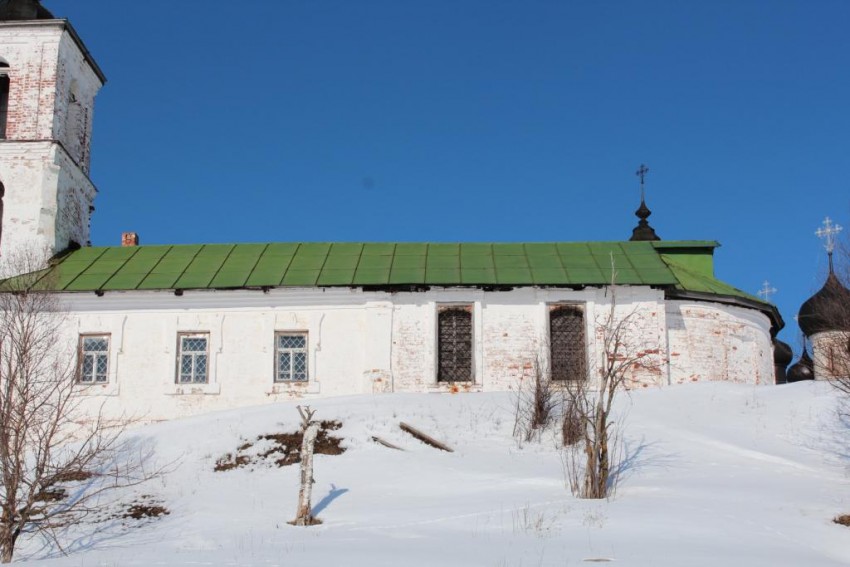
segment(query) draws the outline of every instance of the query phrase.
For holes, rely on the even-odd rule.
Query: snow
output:
[[[256,565],[377,566],[565,566],[604,561],[633,566],[821,566],[850,564],[850,529],[831,522],[836,515],[850,512],[850,486],[847,481],[850,438],[836,411],[837,393],[826,383],[805,383],[775,387],[711,383],[638,390],[620,399],[626,465],[614,498],[600,501],[578,500],[567,489],[560,450],[552,433],[520,446],[512,437],[513,406],[511,394],[390,394],[314,400],[317,419],[339,419],[346,453],[315,456],[314,511],[324,524],[311,527],[292,527],[298,491],[298,465],[279,468],[264,464],[214,473],[215,460],[263,434],[297,430],[299,418],[294,401],[140,427],[131,433],[155,447],[158,463],[168,463],[168,473],[125,498],[148,494],[171,510],[167,516],[126,527],[121,520],[82,526],[66,537],[68,556],[28,541],[17,557],[44,566]],[[436,450],[398,430],[402,420],[455,448],[453,454]],[[371,442],[373,434],[406,448],[402,453]]]

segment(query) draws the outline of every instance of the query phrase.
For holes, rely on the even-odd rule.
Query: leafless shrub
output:
[[[633,310],[624,314],[618,313],[617,302],[616,272],[612,261],[612,284],[608,289],[611,298],[609,313],[596,323],[597,340],[601,345],[598,367],[599,382],[594,383],[584,380],[573,380],[564,386],[564,441],[567,446],[562,454],[565,473],[572,492],[580,498],[597,499],[608,497],[616,486],[616,479],[611,472],[618,469],[620,454],[618,438],[623,425],[612,417],[613,406],[620,393],[626,390],[635,371],[657,370],[660,365],[657,345],[648,345],[643,337],[638,312]],[[574,444],[566,443],[578,439]]]
[[[62,551],[58,536],[64,528],[77,524],[88,515],[95,512],[108,501],[107,494],[114,489],[138,484],[148,480],[159,471],[148,471],[150,450],[121,437],[126,423],[109,423],[99,414],[84,411],[76,380],[74,347],[61,332],[66,317],[56,296],[38,289],[45,289],[36,283],[43,274],[34,269],[37,264],[34,254],[26,254],[4,266],[16,274],[27,274],[0,282],[0,472],[0,561],[7,563],[12,560],[18,540],[23,534],[47,537]]]
[[[582,415],[571,396],[565,394],[562,406],[561,425],[561,437],[562,443],[565,447],[574,445],[583,439],[583,422]]]
[[[553,382],[545,365],[539,359],[534,363],[529,364],[525,369],[529,372],[519,379],[515,396],[515,420],[513,432],[514,437],[521,443],[531,441],[554,423],[561,400],[559,389]]]

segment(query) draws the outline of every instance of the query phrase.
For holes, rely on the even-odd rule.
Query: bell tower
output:
[[[105,82],[104,75],[69,22],[55,17],[36,0],[0,0],[0,260],[14,255],[16,251],[47,252],[50,256],[66,249],[87,245],[89,241],[90,221],[96,189],[89,177],[90,151],[94,98]]]

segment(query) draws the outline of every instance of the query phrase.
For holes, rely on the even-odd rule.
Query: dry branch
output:
[[[405,451],[402,447],[395,445],[377,436],[371,436],[371,440],[385,447],[401,451]]]
[[[441,442],[413,427],[408,424],[402,422],[398,425],[402,430],[408,433],[423,442],[435,448],[448,452],[453,452],[453,449]]]

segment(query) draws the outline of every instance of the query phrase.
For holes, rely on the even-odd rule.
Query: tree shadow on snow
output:
[[[802,445],[808,449],[824,453],[832,460],[846,465],[850,460],[850,399],[838,399],[832,414],[824,416],[813,431],[802,435]]]
[[[323,511],[336,499],[350,490],[346,488],[338,488],[333,484],[331,484],[331,488],[328,494],[323,497],[312,509],[312,514],[317,517]]]
[[[647,443],[643,435],[639,440],[624,440],[620,448],[622,457],[616,463],[612,470],[608,481],[609,489],[614,489],[636,472],[649,467],[667,467],[672,466],[678,456],[672,453],[664,454],[649,450],[657,446],[657,442]]]
[[[109,459],[100,463],[97,472],[86,481],[75,486],[59,505],[71,508],[90,491],[96,494],[93,500],[86,502],[84,512],[80,514],[79,521],[60,526],[48,532],[29,531],[30,540],[21,547],[20,559],[25,560],[56,558],[95,548],[119,547],[124,543],[122,539],[135,530],[154,522],[154,519],[136,520],[128,516],[128,508],[140,497],[142,485],[160,477],[174,465],[160,466],[155,463],[155,442],[150,438],[131,437],[117,444],[116,450],[109,455]],[[153,543],[161,537],[151,533],[141,538],[135,537],[133,543]],[[118,480],[112,475],[121,470]]]

